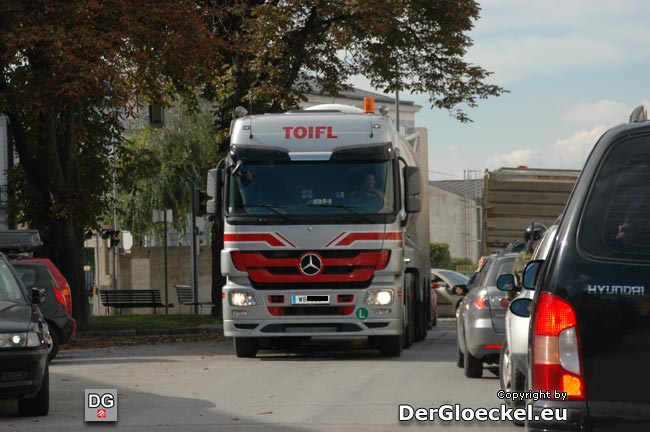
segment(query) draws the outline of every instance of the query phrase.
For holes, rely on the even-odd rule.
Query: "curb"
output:
[[[195,327],[178,328],[156,329],[137,329],[123,330],[101,331],[80,331],[76,333],[76,340],[79,341],[88,339],[103,338],[112,338],[135,337],[157,336],[180,335],[185,335],[205,333],[216,333],[223,334],[223,325],[217,324],[215,325],[202,325]]]

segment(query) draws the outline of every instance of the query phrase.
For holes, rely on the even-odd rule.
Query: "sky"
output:
[[[461,124],[445,111],[430,108],[426,95],[400,94],[401,99],[414,101],[423,107],[416,117],[416,126],[428,128],[429,150],[429,179],[434,180],[462,179],[465,171],[480,171],[507,166],[527,165],[531,168],[553,168],[580,169],[596,141],[608,128],[627,121],[634,107],[650,101],[650,30],[646,15],[647,3],[642,0],[479,0],[481,15],[470,35],[474,42],[466,57],[469,62],[479,65],[494,73],[488,80],[510,91],[500,97],[479,101],[479,107],[466,110],[474,123]],[[369,87],[353,83],[362,88]]]

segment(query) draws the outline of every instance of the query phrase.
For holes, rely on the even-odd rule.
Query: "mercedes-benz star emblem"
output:
[[[307,253],[301,257],[299,266],[300,270],[304,275],[309,276],[314,276],[320,273],[322,269],[322,263],[321,258],[317,255],[313,253]]]

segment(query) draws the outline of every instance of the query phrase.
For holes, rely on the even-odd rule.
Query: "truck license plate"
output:
[[[329,304],[330,302],[329,295],[299,295],[297,296],[292,296],[291,300],[291,304],[296,305],[301,304],[299,305],[308,304]]]

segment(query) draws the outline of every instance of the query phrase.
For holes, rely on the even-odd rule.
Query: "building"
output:
[[[470,258],[475,264],[479,260],[481,247],[480,243],[481,235],[481,201],[483,190],[483,180],[478,178],[474,179],[434,181],[429,181],[430,233],[431,242],[448,243],[450,253],[453,258]]]

